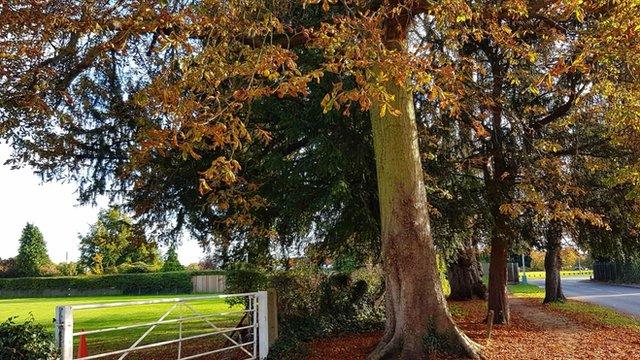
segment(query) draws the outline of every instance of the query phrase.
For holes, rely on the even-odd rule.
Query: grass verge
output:
[[[562,303],[552,303],[547,305],[551,309],[570,316],[576,316],[593,324],[634,329],[640,331],[640,319],[629,315],[624,314],[610,308],[603,306],[575,300],[568,300]],[[508,285],[509,291],[513,296],[521,298],[543,299],[545,295],[545,290],[538,286],[530,284]]]
[[[544,298],[545,293],[544,289],[536,285],[530,284],[516,284],[514,285],[508,285],[508,289],[511,294],[516,297],[527,298]]]
[[[569,300],[563,303],[558,303],[548,304],[551,308],[566,314],[574,314],[578,315],[585,320],[591,323],[615,327],[629,328],[636,330],[640,330],[640,319],[624,314],[612,309],[598,305],[573,300]]]

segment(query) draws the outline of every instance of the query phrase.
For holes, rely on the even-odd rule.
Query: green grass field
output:
[[[172,297],[187,298],[201,295],[156,296],[126,296],[39,298],[0,299],[0,321],[18,315],[17,322],[23,321],[32,315],[35,321],[44,325],[53,332],[53,314],[57,305],[74,305],[96,303],[148,300]],[[81,310],[74,311],[74,332],[151,322],[157,321],[173,304],[169,303],[109,308]],[[126,348],[141,336],[149,327],[145,327],[88,335],[87,337],[90,353]],[[204,315],[239,311],[243,309],[242,305],[231,307],[222,299],[217,299],[195,300],[189,303],[194,309]],[[141,344],[149,343],[177,338],[179,323],[158,325]],[[201,319],[183,323],[183,337],[199,334],[212,330],[211,326]],[[235,326],[243,315],[242,313],[216,315],[207,319],[215,325],[225,327]],[[176,319],[182,315],[186,317],[196,315],[184,306],[175,310],[165,320]]]

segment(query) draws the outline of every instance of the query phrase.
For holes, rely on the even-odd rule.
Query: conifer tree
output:
[[[162,269],[163,272],[179,271],[184,270],[184,267],[179,261],[175,246],[170,246],[165,256],[164,263]]]
[[[17,272],[20,277],[33,277],[41,275],[41,267],[51,262],[47,253],[47,248],[42,234],[36,226],[28,222],[22,231],[22,235],[19,241],[20,245],[18,254],[16,259],[17,265]]]

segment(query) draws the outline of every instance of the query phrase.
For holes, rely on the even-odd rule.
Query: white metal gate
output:
[[[227,294],[181,298],[172,298],[152,300],[104,303],[66,306],[56,306],[55,325],[56,342],[59,347],[61,360],[86,360],[104,358],[123,360],[132,352],[164,346],[177,345],[177,359],[181,360],[194,359],[231,350],[239,350],[245,355],[244,359],[264,359],[268,356],[269,340],[269,333],[268,296],[266,291],[252,293],[236,294]],[[125,308],[151,304],[165,304],[169,305],[164,314],[156,321],[83,331],[74,331],[74,312],[91,309],[110,308]],[[131,339],[132,343],[128,347],[82,357],[74,357],[74,338],[82,336],[125,330],[135,328],[147,328],[143,335],[136,339]],[[211,300],[221,298],[243,298],[246,307],[241,310],[204,314],[190,305],[195,301]],[[187,341],[208,338],[206,337],[220,336],[225,338],[226,343],[222,347],[187,356],[183,355],[183,343]],[[160,324],[176,324],[178,328],[174,339],[141,345],[142,341]],[[210,319],[215,316],[228,315],[233,313],[244,314],[249,321],[249,325],[230,327],[223,327],[215,325]],[[183,322],[198,320],[205,321],[211,331],[191,336],[183,336]],[[189,316],[183,316],[182,311],[179,318],[167,319],[178,308],[188,310]],[[234,339],[231,335],[241,331],[249,334],[248,339]]]

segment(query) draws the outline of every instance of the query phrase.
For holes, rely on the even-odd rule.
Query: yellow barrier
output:
[[[582,271],[560,271],[561,277],[584,276],[593,276],[593,271],[591,270],[586,270]],[[527,271],[526,274],[528,279],[541,279],[545,278],[545,272],[543,271],[533,271],[531,272]]]

